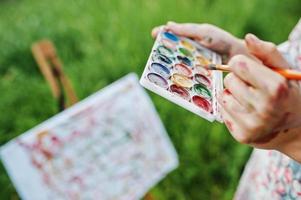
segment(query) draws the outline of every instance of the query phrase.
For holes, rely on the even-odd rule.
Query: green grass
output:
[[[300,0],[277,1],[273,0],[262,1],[258,0],[143,0],[86,0],[68,1],[64,0],[56,1],[34,0],[1,0],[0,5],[0,138],[0,146],[25,131],[52,116],[57,112],[56,102],[52,99],[50,90],[40,73],[31,55],[30,46],[33,42],[42,38],[49,38],[54,41],[58,49],[58,53],[64,62],[65,70],[72,80],[75,88],[80,98],[84,98],[115,80],[130,72],[141,74],[153,43],[150,33],[151,29],[156,25],[162,24],[169,20],[181,22],[206,22],[215,24],[241,37],[248,32],[253,32],[263,38],[277,43],[286,40],[288,34],[300,16],[301,10]],[[231,199],[234,192],[244,165],[249,155],[251,149],[235,142],[228,133],[225,127],[217,123],[210,123],[154,94],[150,94],[177,150],[180,160],[180,167],[151,190],[156,199],[171,199],[175,200],[188,199],[196,200],[201,199]],[[0,199],[19,199],[5,171],[1,165],[0,170]]]

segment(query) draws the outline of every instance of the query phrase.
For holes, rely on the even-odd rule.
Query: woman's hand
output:
[[[160,30],[160,28],[164,28],[166,30],[171,31],[176,34],[182,36],[188,37],[193,39],[198,42],[204,46],[213,50],[222,55],[226,60],[237,54],[241,54],[248,55],[248,52],[245,45],[244,41],[235,37],[229,33],[213,25],[207,24],[198,24],[188,23],[180,24],[173,22],[168,22],[167,25],[157,27],[152,30],[152,36],[155,38]]]
[[[232,72],[225,77],[224,82],[226,89],[220,97],[219,102],[222,108],[222,115],[225,123],[234,138],[238,141],[259,148],[278,150],[300,162],[301,157],[301,89],[297,81],[289,81],[277,73],[271,70],[268,66],[279,67],[277,66],[285,67],[289,66],[278,51],[275,45],[271,43],[262,41],[253,35],[248,34],[245,39],[249,52],[263,62],[259,62],[243,55],[234,56],[229,62]]]

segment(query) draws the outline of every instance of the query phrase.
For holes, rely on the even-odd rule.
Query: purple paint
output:
[[[151,82],[165,89],[169,88],[168,87],[168,82],[161,76],[155,73],[149,73],[147,76],[147,77],[149,80]]]

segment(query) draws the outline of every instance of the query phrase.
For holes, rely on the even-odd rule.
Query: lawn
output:
[[[57,112],[56,102],[52,98],[50,90],[39,71],[30,52],[30,46],[33,42],[42,38],[49,38],[54,41],[58,49],[58,53],[64,63],[65,71],[69,75],[80,98],[84,98],[130,72],[141,74],[153,43],[150,32],[155,25],[163,24],[170,20],[181,22],[205,22],[215,24],[241,37],[248,32],[252,32],[264,39],[279,43],[285,40],[300,16],[301,10],[301,0],[276,1],[272,0],[261,1],[257,0],[99,0],[56,1],[34,0],[1,0],[0,5],[0,88],[0,145],[4,144],[11,139],[52,116]],[[179,200],[186,199],[190,200],[207,199],[231,199],[235,190],[245,163],[250,153],[251,149],[234,141],[224,126],[218,123],[210,123],[154,94],[149,93],[153,100],[179,155],[180,163],[179,168],[170,174],[152,190],[156,200],[166,199]],[[0,165],[0,199],[19,199],[2,165]]]

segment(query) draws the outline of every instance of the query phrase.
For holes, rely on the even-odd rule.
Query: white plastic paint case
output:
[[[206,58],[212,63],[221,64],[221,57],[214,52],[204,47],[198,43],[188,38],[178,36],[172,33],[161,31],[158,35],[153,47],[145,68],[140,80],[140,84],[151,91],[190,111],[207,120],[212,121],[216,120],[222,122],[217,99],[218,93],[223,90],[223,76],[221,71],[209,71],[201,67],[201,64],[197,58],[201,57]],[[193,87],[184,87],[176,81],[173,78],[179,74],[183,75],[176,69],[178,65],[183,65],[191,71],[191,76],[185,75],[189,83],[193,83]],[[194,99],[201,99],[203,98],[210,103],[212,112],[211,112],[196,105]],[[211,92],[211,99],[207,96],[203,96],[199,93],[196,93],[195,87],[200,85],[205,87]],[[158,75],[158,78],[163,78],[162,83],[168,83],[164,87],[151,81],[148,77],[149,74]],[[185,98],[177,93],[171,91],[171,87],[175,87],[174,85],[180,87],[189,93],[189,99],[186,95]],[[210,85],[208,86],[197,81],[196,76],[200,74],[210,80]],[[163,65],[162,67],[163,71],[154,70],[152,64],[155,65],[159,62],[158,66]],[[182,62],[184,57],[185,57],[191,61],[191,65],[187,65]],[[161,55],[170,59],[166,61],[158,59]],[[164,46],[167,50],[163,52],[158,51]],[[187,54],[183,55],[183,51],[185,54],[187,49],[188,50]],[[193,46],[189,46],[190,43]]]

